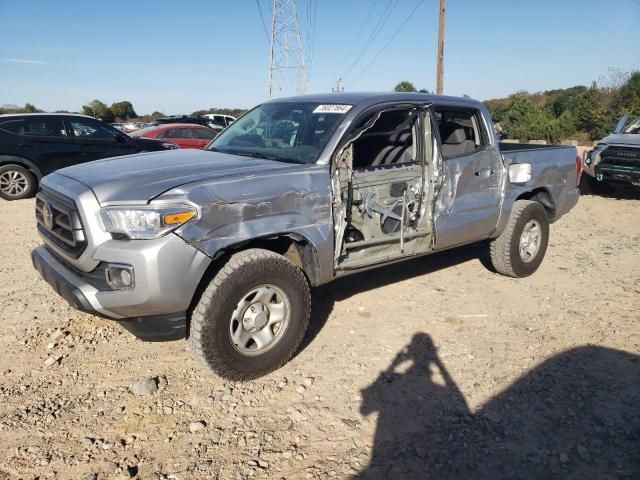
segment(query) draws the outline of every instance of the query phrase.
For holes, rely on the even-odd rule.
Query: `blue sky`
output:
[[[109,103],[126,99],[132,101],[138,112],[182,113],[208,107],[250,107],[265,99],[267,87],[268,45],[255,0],[136,0],[68,0],[62,1],[0,0],[0,104],[31,102],[44,109],[80,109],[82,104],[97,98]],[[589,0],[448,0],[445,54],[444,94],[466,95],[483,100],[507,95],[519,90],[536,91],[590,83],[605,74],[609,65],[625,71],[640,68],[640,0],[593,1]],[[303,40],[312,37],[306,12],[315,10],[315,45],[309,85],[312,92],[329,91],[357,59],[344,84],[346,90],[390,90],[399,80],[409,80],[419,87],[435,90],[438,0],[422,0],[412,16],[408,16],[420,0],[297,0]],[[367,49],[361,48],[377,25],[382,26]],[[258,0],[269,23],[270,0]]]

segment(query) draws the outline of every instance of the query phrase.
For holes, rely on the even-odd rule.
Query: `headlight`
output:
[[[130,239],[155,239],[163,236],[197,216],[197,211],[194,207],[186,206],[152,206],[148,207],[108,207],[101,210],[100,215],[103,226],[107,233],[123,235]]]

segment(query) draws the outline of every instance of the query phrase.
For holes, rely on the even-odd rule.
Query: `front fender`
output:
[[[334,271],[333,254],[334,239],[328,166],[296,169],[278,176],[250,177],[241,180],[204,182],[190,187],[187,192],[181,187],[181,194],[190,202],[199,206],[200,214],[197,220],[184,225],[176,233],[207,255],[215,259],[222,252],[236,245],[259,239],[282,236],[299,236],[311,244],[317,253],[318,271],[318,283],[325,283],[333,278]],[[165,198],[174,197],[169,191]]]

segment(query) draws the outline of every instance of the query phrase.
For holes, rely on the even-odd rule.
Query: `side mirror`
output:
[[[124,135],[120,132],[113,132],[113,136],[114,140],[118,143],[124,143],[125,141],[126,140]]]

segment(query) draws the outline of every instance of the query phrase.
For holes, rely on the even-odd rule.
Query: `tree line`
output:
[[[626,73],[611,67],[606,75],[588,86],[579,86],[534,93],[519,91],[505,98],[488,100],[484,102],[503,137],[527,141],[535,139],[556,143],[565,140],[576,140],[582,143],[598,140],[610,133],[620,114],[627,113],[632,119],[640,115],[640,70]],[[152,121],[165,115],[157,110],[148,115],[139,116],[130,101],[115,102],[109,106],[98,99],[83,105],[81,112],[110,123],[116,121]],[[246,109],[230,108],[210,108],[194,111],[191,115],[222,114],[238,117],[245,113]],[[0,108],[0,113],[35,113],[43,111],[28,102],[24,107],[5,105]],[[426,88],[417,89],[410,81],[401,81],[393,89],[399,92],[420,92],[429,93]]]
[[[555,143],[565,140],[576,140],[582,144],[601,139],[610,133],[621,115],[626,112],[632,119],[640,116],[640,71],[625,73],[611,68],[608,75],[589,86],[576,86],[565,89],[550,90],[531,94],[525,91],[518,92],[506,98],[489,100],[484,102],[494,121],[502,129],[504,137],[526,141],[537,139],[542,139]]]
[[[488,100],[484,102],[491,115],[493,120],[503,137],[527,141],[536,139],[556,143],[565,140],[576,140],[582,144],[598,140],[609,134],[622,114],[627,113],[632,119],[640,116],[640,71],[626,73],[610,67],[606,75],[595,81],[589,86],[577,86],[534,93],[519,91],[505,98]],[[418,90],[411,82],[401,81],[393,89],[398,92],[428,92],[425,88]]]
[[[108,123],[118,122],[133,121],[145,122],[152,121],[165,116],[164,112],[154,111],[153,113],[144,115],[138,115],[130,101],[123,101],[112,103],[110,107],[105,103],[96,99],[82,106],[81,112],[72,112],[65,110],[59,110],[52,113],[80,113],[97,118]],[[237,108],[211,108],[207,109],[203,109],[190,113],[194,116],[201,116],[205,114],[217,114],[230,115],[236,118],[244,114],[248,110]],[[0,107],[0,114],[23,113],[44,113],[44,111],[29,103],[26,103],[23,108],[16,105],[8,104]]]

